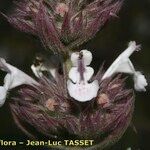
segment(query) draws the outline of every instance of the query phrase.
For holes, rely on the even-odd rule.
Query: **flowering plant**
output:
[[[108,21],[117,14],[120,9],[123,2],[122,0],[50,0],[24,0],[20,2],[17,2],[15,11],[10,15],[4,15],[11,24],[18,29],[25,32],[30,33],[40,38],[45,48],[53,53],[59,55],[59,59],[60,65],[51,65],[51,63],[45,63],[43,55],[37,56],[34,62],[31,66],[33,72],[37,79],[35,80],[15,67],[9,64],[2,58],[0,60],[0,68],[7,73],[4,79],[4,85],[0,87],[0,107],[4,104],[8,94],[11,89],[15,92],[15,96],[11,97],[10,106],[14,120],[18,126],[24,133],[33,138],[45,137],[58,140],[67,138],[72,139],[93,139],[96,143],[90,148],[92,149],[96,148],[101,149],[111,145],[119,140],[126,130],[129,125],[132,118],[132,114],[134,109],[134,91],[125,87],[125,79],[120,76],[122,75],[114,76],[118,73],[124,73],[131,74],[133,77],[135,90],[140,91],[146,91],[147,82],[145,77],[141,72],[136,71],[132,63],[129,58],[134,51],[138,51],[142,48],[133,41],[129,42],[127,49],[123,51],[105,72],[102,66],[96,75],[93,68],[89,66],[93,58],[91,52],[85,49],[77,52],[78,47],[82,44],[95,36],[95,35],[104,25]],[[51,62],[51,58],[47,61]]]

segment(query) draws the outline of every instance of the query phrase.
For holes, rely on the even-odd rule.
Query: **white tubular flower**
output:
[[[74,53],[71,55],[71,59],[73,66],[70,71],[69,74],[69,78],[67,86],[70,96],[74,98],[76,100],[82,102],[90,101],[91,100],[98,95],[97,94],[97,93],[99,89],[99,85],[97,80],[93,81],[94,82],[89,83],[89,81],[93,75],[94,73],[94,72],[93,68],[87,66],[91,64],[92,59],[92,55],[91,52],[86,50],[83,50],[78,53]]]
[[[42,77],[43,75],[42,70],[41,72],[41,67],[38,66],[37,68],[34,64],[32,66],[31,64],[31,69],[34,75],[38,78]]]
[[[140,45],[136,45],[136,42],[135,41],[131,41],[129,44],[128,48],[122,53],[118,56],[118,57],[112,64],[105,73],[102,78],[102,80],[103,80],[113,75],[113,74],[120,73],[128,73],[133,75],[134,83],[135,90],[140,91],[146,91],[145,86],[147,86],[147,82],[145,76],[143,75],[138,71],[136,71],[132,63],[129,58],[134,51],[139,51],[140,49]]]
[[[37,78],[39,78],[43,77],[43,72],[46,72],[54,78],[56,77],[56,71],[57,69],[56,68],[58,67],[58,63],[57,59],[58,61],[57,57],[52,56],[49,58],[47,58],[47,56],[41,54],[37,54],[33,63],[31,66],[31,69],[34,74]]]
[[[36,81],[26,74],[20,70],[11,65],[7,63],[6,62],[3,58],[0,58],[0,69],[7,72],[7,74],[4,79],[4,85],[2,86],[0,86],[0,105],[1,107],[4,103],[5,102],[8,90],[9,90],[16,87],[24,84],[29,85],[34,85],[32,86],[39,84]]]
[[[35,66],[34,63],[31,67],[31,69],[34,74],[37,78],[41,78],[43,75],[43,73],[41,72],[45,71],[49,72],[55,79],[56,73],[56,69],[55,68],[51,68],[51,70],[49,67],[49,69],[44,66]]]

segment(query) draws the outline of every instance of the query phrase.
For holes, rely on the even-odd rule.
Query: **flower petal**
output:
[[[92,53],[90,51],[86,50],[82,50],[81,49],[80,53],[79,52],[72,53],[71,56],[71,60],[74,67],[77,67],[78,65],[79,54],[80,54],[81,52],[83,56],[84,64],[86,66],[90,65],[90,64],[92,60]]]
[[[91,67],[86,67],[84,75],[84,79],[88,81],[90,80],[94,73],[94,69]]]
[[[74,83],[79,82],[80,82],[80,75],[77,67],[72,67],[69,72],[69,77]],[[87,67],[86,66],[85,71],[83,74],[84,78],[86,81],[90,80],[94,73],[94,72],[93,68],[89,67]]]
[[[54,78],[56,77],[56,68],[53,68],[49,69],[49,71]]]
[[[5,89],[7,89],[8,90],[13,81],[13,79],[11,75],[12,74],[7,73],[7,74],[4,79],[4,85]]]
[[[137,91],[146,91],[145,87],[148,85],[147,81],[144,75],[140,74],[142,73],[137,71],[134,76],[134,86]]]
[[[127,59],[123,61],[122,61],[118,67],[116,71],[116,72],[120,72],[124,73],[133,74],[135,71],[134,67],[131,61],[129,60],[131,59]]]
[[[76,67],[78,66],[78,64],[79,52],[74,52],[76,53],[72,53],[71,56],[71,61],[73,66]]]
[[[81,50],[82,54],[83,52],[83,57],[84,63],[86,66],[90,65],[92,60],[92,53],[90,51],[86,50]]]
[[[99,89],[98,81],[96,80],[89,84],[88,83],[82,84],[73,84],[69,79],[67,84],[69,95],[75,99],[76,100],[82,102],[90,101],[91,100],[97,96],[97,93]]]
[[[3,106],[3,105],[5,102],[7,94],[7,89],[5,87],[1,86],[0,87],[0,107]]]
[[[69,72],[69,79],[71,79],[75,84],[78,80],[79,82],[80,77],[77,67],[72,67]]]
[[[43,75],[43,71],[45,71],[51,74],[53,78],[54,77],[55,79],[56,75],[56,68],[47,68],[43,66],[35,66],[34,63],[31,67],[31,69],[34,74],[37,78],[41,78]]]
[[[116,73],[124,71],[122,72],[126,73],[134,73],[135,70],[132,64],[129,59],[130,55],[135,51],[138,49],[139,51],[140,46],[138,45],[136,45],[135,41],[131,41],[129,44],[129,46],[124,52],[120,54],[117,58],[108,69],[105,73],[102,78],[103,81],[104,79],[109,77]],[[123,68],[124,67],[126,68]]]
[[[32,71],[37,78],[40,78],[44,75],[43,74],[39,67],[37,67],[34,65],[32,65],[31,68]]]
[[[8,89],[10,89],[14,88],[23,84],[31,85],[35,85],[33,84],[37,85],[37,82],[29,76],[20,70],[16,68],[11,65],[6,63],[5,65],[10,69],[11,73],[9,75],[9,73],[7,74],[5,79],[5,83],[8,87]],[[8,82],[10,83],[9,87],[8,85],[7,81]]]

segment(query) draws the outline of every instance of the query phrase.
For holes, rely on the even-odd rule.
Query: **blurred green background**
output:
[[[125,0],[123,7],[120,12],[119,19],[114,19],[101,31],[90,41],[81,47],[92,51],[94,56],[93,65],[96,70],[104,60],[106,69],[113,61],[117,56],[120,53],[127,47],[127,43],[131,40],[137,41],[137,43],[142,44],[142,50],[139,52],[134,54],[131,58],[133,63],[137,69],[142,71],[146,76],[150,84],[150,0]],[[45,52],[39,40],[27,34],[18,31],[9,25],[5,19],[1,15],[0,20],[0,57],[6,58],[8,62],[19,68],[32,76],[32,73],[30,69],[30,66],[34,57],[37,52]],[[124,150],[131,145],[133,149],[137,150],[139,146],[141,150],[150,150],[150,92],[150,88],[148,85],[146,93],[136,93],[135,111],[133,118],[133,122],[137,130],[137,135],[131,127],[123,137],[120,142],[111,149],[120,150]],[[27,138],[15,125],[9,109],[8,100],[0,110],[0,139],[18,140],[22,140]],[[0,11],[6,13],[10,12],[12,8],[12,0],[0,0]],[[4,75],[2,73],[0,76],[0,82],[2,86],[3,80]],[[2,149],[0,146],[0,150]]]

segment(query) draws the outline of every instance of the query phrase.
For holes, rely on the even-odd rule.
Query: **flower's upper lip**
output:
[[[79,59],[83,59],[83,53],[82,50],[79,54]]]

